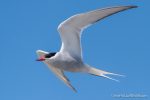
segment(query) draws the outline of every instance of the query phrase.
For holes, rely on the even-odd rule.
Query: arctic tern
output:
[[[76,92],[76,90],[71,84],[69,80],[65,75],[64,73],[65,71],[74,72],[81,72],[103,77],[117,81],[119,80],[116,80],[106,75],[117,75],[121,76],[121,75],[105,71],[95,68],[83,62],[82,57],[81,39],[81,35],[83,30],[89,26],[92,25],[97,22],[104,18],[114,14],[128,9],[135,8],[138,6],[134,6],[130,5],[132,6],[119,6],[106,8],[94,10],[89,12],[78,14],[72,16],[63,22],[58,26],[58,32],[60,33],[61,41],[62,39],[62,44],[61,48],[59,52],[48,52],[41,50],[37,50],[36,53],[37,53],[39,57],[37,60],[37,61],[41,61],[45,63],[58,77],[60,79],[69,87],[74,91]]]

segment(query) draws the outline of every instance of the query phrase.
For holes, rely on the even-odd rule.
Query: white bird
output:
[[[84,13],[73,15],[75,16],[72,16],[63,22],[58,26],[58,31],[60,34],[61,39],[62,41],[62,45],[60,51],[56,53],[57,52],[50,52],[50,53],[45,51],[39,50],[36,51],[39,57],[37,60],[38,61],[43,61],[64,83],[74,91],[76,92],[76,90],[71,84],[68,78],[65,76],[64,71],[75,72],[79,72],[88,73],[93,75],[100,76],[110,79],[114,80],[116,80],[112,78],[107,76],[108,75],[120,75],[118,74],[117,74],[109,72],[94,68],[87,64],[83,62],[82,57],[81,40],[80,41],[81,35],[83,30],[89,26],[99,21],[104,18],[116,13],[129,9],[138,7],[136,6],[116,6],[118,7],[114,7],[99,9],[92,11]]]

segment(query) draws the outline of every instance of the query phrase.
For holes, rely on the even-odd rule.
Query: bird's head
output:
[[[51,52],[49,53],[41,50],[37,50],[37,53],[39,57],[36,61],[45,61],[45,60],[54,56],[55,56],[56,52]]]

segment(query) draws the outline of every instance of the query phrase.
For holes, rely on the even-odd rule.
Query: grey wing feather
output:
[[[47,66],[48,64],[48,68],[49,67],[51,71],[53,71],[60,80],[61,80],[69,87],[74,91],[77,92],[75,88],[71,85],[70,81],[65,75],[63,70],[57,68],[52,66],[48,63],[44,62]],[[41,50],[38,50],[36,51],[39,57],[44,55],[49,53]]]
[[[113,7],[101,9],[94,10],[86,13],[83,13],[75,15],[69,18],[63,22],[58,26],[58,30],[60,34],[62,42],[61,50],[59,51],[63,52],[67,52],[73,56],[75,56],[79,58],[82,58],[82,53],[80,40],[82,31],[83,29],[106,17],[111,15],[128,9],[135,8],[138,6],[119,6],[117,7]]]
[[[77,92],[75,88],[71,85],[70,80],[65,76],[64,71],[59,69],[55,67],[49,66],[49,67],[57,76],[60,80],[61,80],[69,87],[75,92]]]

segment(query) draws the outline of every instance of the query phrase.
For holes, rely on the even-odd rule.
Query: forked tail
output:
[[[106,75],[112,75],[121,76],[125,76],[123,75],[117,74],[105,71],[98,69],[95,68],[88,65],[84,65],[86,66],[86,70],[83,71],[86,72],[90,74],[98,76],[102,76],[102,77],[106,78],[119,82],[119,81],[115,79],[108,76]]]

